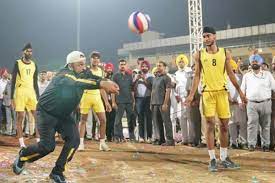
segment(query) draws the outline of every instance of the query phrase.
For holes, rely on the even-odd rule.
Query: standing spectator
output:
[[[175,73],[176,82],[175,95],[178,104],[176,112],[180,113],[180,117],[179,119],[181,128],[182,138],[182,143],[183,145],[194,144],[194,126],[190,119],[190,107],[184,106],[183,103],[188,95],[190,91],[191,77],[191,73],[192,71],[190,67],[188,67],[188,63],[189,63],[188,59],[184,54],[180,54],[176,59],[176,64],[178,68],[178,69]]]
[[[198,146],[200,144],[201,140],[201,122],[202,124],[200,109],[199,110],[200,102],[200,95],[198,91],[199,90],[197,90],[194,96],[194,98],[192,102],[191,101],[190,110],[190,120],[194,127],[194,135],[193,146]],[[195,65],[192,65],[191,70],[192,68],[192,75],[190,79],[193,80],[195,69]],[[192,86],[192,82],[191,80],[191,84]]]
[[[149,140],[150,143],[152,136],[152,116],[150,108],[151,91],[153,76],[152,74],[148,72],[150,68],[150,65],[148,61],[145,60],[141,62],[140,67],[141,72],[137,74],[137,76],[134,85],[135,85],[136,103],[136,108],[138,116],[139,130],[139,137],[140,137],[139,141],[142,142]],[[145,131],[147,135],[146,137],[145,135]],[[148,139],[144,138],[147,137]]]
[[[119,94],[115,95],[112,95],[112,107],[116,110],[116,114],[114,128],[114,134],[115,140],[117,143],[122,141],[124,139],[123,134],[122,121],[121,121],[125,110],[126,112],[127,120],[128,124],[129,136],[130,140],[133,141],[135,140],[134,132],[134,128],[135,124],[134,124],[132,119],[133,110],[135,105],[135,101],[133,87],[133,80],[132,75],[125,71],[127,71],[127,64],[126,60],[123,59],[119,60],[119,72],[115,73],[113,77],[113,81],[118,84],[118,85],[120,89]]]
[[[170,112],[170,107],[171,105],[170,100],[171,84],[171,80],[169,76],[168,76],[166,72],[166,68],[167,66],[165,62],[161,61],[160,60],[157,64],[158,71],[158,75],[154,78],[152,87],[151,100],[151,108],[153,121],[154,135],[155,139],[154,144],[157,145],[170,146],[174,146],[175,144],[173,137],[172,122],[171,123]],[[165,134],[166,140],[164,137],[164,127],[165,129]]]
[[[248,122],[247,124],[248,146],[250,151],[254,151],[257,142],[257,138],[258,126],[260,125],[261,144],[263,151],[269,151],[270,141],[270,134],[271,112],[271,90],[275,91],[275,83],[274,79],[269,71],[265,71],[260,68],[263,62],[263,58],[257,54],[249,56],[249,60],[252,68],[252,71],[245,74],[243,77],[241,88],[245,94],[248,100],[247,109]]]
[[[3,127],[4,129],[3,120],[4,111],[2,110],[3,104],[4,93],[6,86],[8,82],[8,72],[6,68],[2,68],[4,69],[1,69],[0,78],[0,132],[3,133]]]
[[[41,71],[38,83],[39,93],[39,95],[42,95],[43,91],[44,92],[48,85],[50,81],[47,80],[47,72],[45,71]]]
[[[111,142],[113,140],[114,134],[114,125],[116,112],[113,108],[110,112],[106,111],[106,131],[107,141]],[[113,79],[113,75],[114,67],[112,63],[107,63],[105,66],[105,78],[108,79],[112,80]],[[112,105],[112,99],[111,94],[108,93],[108,100],[111,105]]]
[[[84,150],[84,143],[85,129],[89,112],[92,108],[99,120],[100,136],[100,142],[99,149],[102,151],[109,151],[111,150],[107,145],[105,141],[106,131],[106,118],[104,105],[105,103],[106,110],[109,111],[111,110],[111,105],[109,104],[105,90],[101,89],[102,90],[85,90],[82,97],[80,104],[80,122],[79,126],[80,132],[80,141],[79,150]],[[100,53],[96,51],[93,51],[90,56],[90,73],[101,78],[104,78],[104,74],[103,70],[99,67],[100,59]],[[93,116],[95,116],[94,113]]]
[[[271,122],[270,137],[270,143],[271,147],[275,152],[275,93],[273,90],[272,93],[272,115]],[[271,70],[272,75],[275,80],[275,56],[274,56],[272,61]]]
[[[246,108],[244,107],[240,107],[238,103],[238,98],[239,96],[237,91],[233,85],[229,80],[228,86],[229,94],[229,99],[231,114],[231,118],[229,122],[229,127],[230,143],[230,147],[233,149],[242,148],[240,149],[246,148],[247,144],[247,125],[246,112]],[[241,84],[242,76],[242,75],[237,73],[238,66],[234,60],[231,60],[230,63],[238,84]]]
[[[37,65],[32,60],[32,46],[29,42],[22,50],[24,55],[16,61],[13,71],[12,78],[11,96],[12,102],[12,106],[15,108],[17,120],[17,134],[19,141],[21,147],[25,147],[25,144],[23,138],[22,126],[22,122],[24,118],[24,112],[27,108],[27,110],[31,111],[32,115],[35,117],[37,100],[39,96],[38,84],[37,79],[38,81],[38,74]],[[38,131],[36,131],[37,141],[39,141],[39,136]]]
[[[16,133],[16,117],[15,112],[11,106],[11,81],[9,77],[4,93],[3,100],[3,105],[5,106],[6,116],[7,123],[6,124],[6,134],[9,135],[15,135]],[[9,76],[11,76],[10,73]]]

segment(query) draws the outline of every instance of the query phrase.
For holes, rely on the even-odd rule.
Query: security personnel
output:
[[[16,112],[16,119],[17,135],[19,139],[20,147],[25,147],[23,136],[22,123],[24,118],[24,114],[25,110],[31,111],[34,118],[35,116],[37,100],[39,96],[38,85],[38,75],[37,66],[32,59],[32,47],[30,43],[27,43],[22,50],[23,54],[22,58],[18,59],[15,64],[13,71],[12,78],[11,92],[12,106]],[[37,139],[39,137],[37,131],[36,132]],[[39,141],[39,139],[36,140]]]
[[[55,133],[59,132],[65,142],[59,157],[49,177],[55,182],[62,183],[66,182],[63,174],[65,165],[68,161],[72,160],[73,156],[79,145],[79,135],[78,126],[72,115],[73,111],[77,108],[84,90],[87,89],[97,89],[101,88],[106,90],[107,92],[118,93],[119,87],[111,81],[105,81],[84,71],[85,63],[86,59],[83,53],[78,51],[74,51],[67,55],[67,65],[53,79],[39,99],[37,110],[38,130],[41,136],[41,141],[37,143],[21,149],[13,165],[13,170],[15,174],[19,174],[23,171],[25,162],[33,162],[41,158],[54,151],[55,147]]]

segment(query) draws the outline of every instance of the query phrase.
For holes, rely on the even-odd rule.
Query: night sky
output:
[[[26,42],[32,42],[34,57],[37,62],[39,70],[52,69],[57,69],[65,63],[65,58],[68,53],[76,49],[77,45],[77,31],[76,27],[77,23],[77,0],[1,0],[0,5],[0,44],[1,56],[0,67],[5,67],[12,68],[16,59],[21,56],[21,49]],[[117,49],[122,47],[123,43],[139,41],[139,36],[133,33],[128,29],[127,22],[129,15],[134,11],[139,10],[150,15],[152,22],[152,30],[164,33],[166,37],[182,36],[188,34],[188,11],[187,0],[85,0],[81,0],[80,19],[81,28],[80,35],[80,48],[87,56],[93,50],[97,50],[101,52],[103,61],[111,61],[116,62],[117,56]],[[225,29],[229,23],[232,28],[271,23],[275,23],[275,0],[202,0],[203,6],[203,24],[214,26],[217,30]]]

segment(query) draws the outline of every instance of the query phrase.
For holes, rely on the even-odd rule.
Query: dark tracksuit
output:
[[[91,72],[85,72],[81,74],[77,74],[67,68],[64,68],[55,76],[43,94],[40,96],[37,107],[37,117],[38,129],[40,136],[40,142],[29,146],[27,148],[23,148],[20,154],[20,160],[23,161],[32,162],[41,158],[54,151],[55,147],[55,133],[59,132],[65,142],[62,150],[54,168],[52,173],[58,174],[62,174],[66,163],[71,160],[79,145],[80,136],[79,135],[78,126],[72,113],[74,112],[78,105],[85,89],[98,89],[99,87],[100,78],[89,74]]]

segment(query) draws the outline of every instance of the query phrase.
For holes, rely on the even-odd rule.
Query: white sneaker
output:
[[[143,138],[140,138],[139,141],[140,143],[144,143],[145,142]]]
[[[111,150],[105,142],[104,143],[100,143],[99,150],[102,151],[111,151]]]
[[[80,144],[77,150],[80,151],[84,151],[85,147],[84,149],[84,144]]]
[[[26,145],[24,144],[22,145],[20,145],[20,150],[22,148],[26,148]]]

